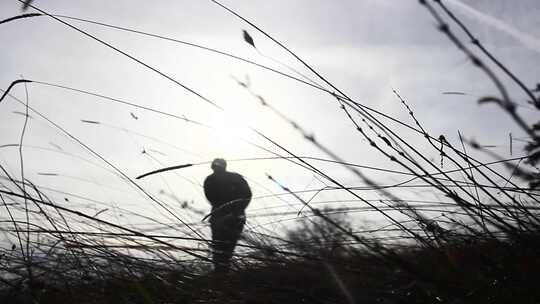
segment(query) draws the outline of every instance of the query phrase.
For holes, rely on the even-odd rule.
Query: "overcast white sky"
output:
[[[34,83],[28,84],[29,105],[75,136],[131,177],[165,166],[211,161],[215,156],[231,159],[273,156],[238,138],[254,142],[282,155],[287,154],[245,128],[253,127],[299,155],[327,157],[238,85],[233,78],[250,81],[251,89],[314,135],[318,140],[348,162],[388,169],[403,170],[372,150],[328,94],[246,63],[189,46],[68,19],[62,19],[143,61],[211,100],[226,111],[221,111],[169,80],[49,17],[43,16],[0,24],[0,88],[5,89],[12,81],[21,77],[93,92],[196,120],[216,127],[213,131],[190,123],[71,91]],[[491,149],[504,157],[509,157],[508,132],[517,137],[524,136],[508,117],[493,105],[477,106],[478,97],[497,94],[493,85],[437,30],[435,21],[416,0],[264,1],[222,0],[225,4],[258,25],[290,48],[355,100],[408,123],[412,123],[405,110],[391,93],[393,88],[406,98],[424,127],[434,136],[444,134],[453,143],[458,143],[457,131],[484,144],[497,146]],[[160,35],[209,47],[257,62],[288,73],[293,73],[266,56],[289,65],[313,79],[317,78],[292,57],[255,30],[210,1],[201,0],[181,1],[103,1],[34,0],[33,4],[51,14],[82,18]],[[24,141],[25,177],[44,187],[99,200],[95,203],[49,190],[50,197],[62,201],[68,196],[72,206],[89,207],[97,211],[113,205],[160,219],[165,216],[138,191],[111,172],[111,168],[75,143],[36,114],[31,114]],[[486,0],[480,1],[448,0],[448,4],[490,50],[532,88],[540,80],[540,3],[536,0]],[[315,189],[323,185],[312,173],[283,160],[230,161],[229,168],[246,176],[258,197],[283,192],[264,175],[268,173],[294,190]],[[209,211],[200,184],[210,171],[207,164],[137,181],[141,187],[172,205],[181,217],[188,222],[198,222],[201,216],[182,209],[160,190],[173,194],[181,200],[194,201],[194,208]],[[0,146],[18,143],[24,121],[24,106],[8,97],[0,106]],[[271,196],[255,199],[249,209],[251,214],[270,212],[258,209],[283,205],[282,210],[298,210],[299,206],[292,197],[283,196],[281,200]],[[348,186],[363,186],[362,182],[340,166],[312,162]],[[20,178],[18,148],[14,146],[0,147],[0,163]],[[539,115],[526,102],[526,97],[506,77],[502,77],[523,115],[531,120]],[[437,158],[438,153],[417,136],[383,119],[430,158]],[[2,0],[0,4],[0,20],[22,13],[20,3],[14,0]],[[383,185],[404,181],[405,177],[361,169],[364,173]],[[404,199],[437,199],[439,194],[414,189],[397,192]],[[314,201],[352,199],[350,195],[331,190],[318,196]],[[243,28],[252,35],[259,53],[242,40]],[[25,102],[24,85],[18,85],[11,93]],[[263,217],[251,220],[251,225],[263,224],[277,219]],[[365,198],[379,198],[374,191],[359,191]],[[125,221],[135,224],[145,221],[125,215]],[[464,96],[441,94],[448,91],[465,92]],[[514,154],[519,154],[522,143],[514,142]],[[84,123],[80,120],[99,121],[100,125]],[[112,212],[104,212],[101,217],[113,217]],[[265,228],[276,229],[280,227],[268,223]],[[314,192],[301,195],[308,200]]]

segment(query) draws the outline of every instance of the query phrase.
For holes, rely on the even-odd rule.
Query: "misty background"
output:
[[[5,90],[14,79],[26,78],[36,82],[25,84],[18,84],[10,93],[20,101],[7,97],[0,105],[0,163],[15,177],[21,178],[19,143],[24,122],[25,103],[74,136],[132,179],[139,175],[163,167],[188,163],[196,165],[135,181],[139,186],[171,208],[177,216],[207,236],[210,230],[200,220],[211,209],[204,196],[201,183],[210,172],[209,162],[217,156],[229,160],[229,169],[246,176],[255,196],[248,209],[248,231],[278,236],[297,221],[302,204],[268,179],[266,173],[317,206],[342,207],[360,206],[356,198],[301,167],[278,157],[290,155],[251,130],[255,129],[299,156],[329,158],[267,107],[262,106],[257,95],[290,118],[347,162],[363,166],[359,170],[382,186],[400,184],[411,177],[382,170],[404,171],[368,145],[329,94],[242,61],[187,45],[63,17],[58,18],[106,42],[140,60],[215,103],[216,107],[174,82],[47,16],[41,16],[0,24],[0,88]],[[355,100],[405,123],[414,123],[392,91],[397,89],[428,132],[437,138],[442,133],[452,144],[459,145],[458,131],[504,157],[521,156],[525,136],[504,112],[494,105],[477,105],[480,97],[498,94],[495,88],[478,69],[437,30],[433,18],[415,1],[305,1],[228,1],[223,2],[281,41]],[[103,161],[31,110],[23,141],[24,177],[37,185],[57,203],[144,231],[158,231],[164,234],[190,233],[179,221],[150,200]],[[291,68],[317,82],[322,82],[266,37],[209,1],[173,1],[151,5],[141,1],[102,1],[82,2],[42,0],[32,3],[50,14],[81,18],[167,37],[223,51],[301,78]],[[538,69],[540,62],[540,3],[534,0],[506,1],[451,1],[446,2],[480,40],[531,88],[540,81]],[[317,160],[308,160],[368,200],[384,198],[341,165]],[[450,201],[430,188],[424,189],[418,180],[389,190],[404,200],[427,201]],[[426,156],[438,162],[439,154],[418,135],[392,121],[378,116],[382,121],[423,150]],[[526,98],[507,78],[502,78],[524,118],[538,118]],[[385,226],[385,221],[373,212],[350,212],[358,225]],[[57,86],[87,91],[176,115],[174,118]],[[0,20],[22,13],[19,1],[1,1]],[[243,40],[243,29],[253,37],[256,49]],[[469,149],[472,156],[489,161],[487,154]],[[510,147],[509,133],[515,140]]]

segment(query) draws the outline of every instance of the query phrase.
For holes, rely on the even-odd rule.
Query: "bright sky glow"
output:
[[[330,94],[255,65],[203,49],[171,41],[65,18],[59,18],[105,41],[159,71],[161,75],[48,17],[42,16],[0,24],[0,88],[6,89],[13,80],[23,78],[95,93],[90,94],[35,82],[27,84],[29,105],[44,116],[31,111],[24,142],[24,175],[54,200],[90,214],[105,218],[145,230],[173,234],[188,232],[175,217],[165,211],[110,166],[43,118],[49,118],[131,178],[162,167],[191,163],[195,166],[135,181],[143,189],[168,205],[175,215],[205,235],[210,233],[200,220],[209,209],[200,185],[210,170],[208,162],[217,156],[229,159],[229,168],[246,176],[256,196],[247,212],[253,215],[248,223],[256,232],[280,235],[286,227],[291,227],[302,204],[265,177],[269,174],[304,198],[322,206],[361,206],[350,193],[322,187],[335,185],[308,170],[276,156],[291,156],[250,129],[255,129],[297,155],[311,157],[308,161],[347,186],[361,187],[355,193],[373,201],[382,197],[344,166],[314,158],[331,159],[271,110],[261,104],[261,99],[292,120],[345,161],[363,166],[358,170],[382,186],[404,182],[411,176],[379,170],[405,171],[372,148],[359,133]],[[417,117],[435,138],[442,133],[454,144],[459,145],[458,130],[468,139],[476,139],[504,157],[510,157],[509,132],[519,139],[525,136],[506,115],[493,105],[478,106],[478,97],[497,94],[493,85],[436,28],[435,20],[415,1],[396,0],[374,1],[248,1],[232,0],[223,2],[276,37],[356,101],[410,125],[415,124],[391,90],[396,89],[408,102]],[[301,79],[323,83],[314,74],[260,33],[208,1],[169,1],[151,4],[147,1],[35,1],[35,5],[52,14],[82,18],[192,43],[225,52]],[[539,81],[539,3],[535,0],[519,1],[509,7],[504,1],[452,1],[457,13],[489,48],[531,87]],[[18,144],[25,118],[26,86],[18,85],[7,99],[0,104],[0,162],[14,177],[21,178]],[[422,136],[374,113],[383,122],[421,150],[425,157],[439,164],[439,152],[426,143]],[[419,187],[392,189],[392,193],[406,199],[445,201],[441,194]],[[531,109],[524,94],[507,78],[502,77],[523,116],[530,121],[539,113]],[[1,1],[0,20],[21,14],[19,1]],[[365,222],[384,226],[383,218],[371,212],[351,213],[362,226]],[[253,36],[257,50],[245,42],[241,36],[244,29]],[[519,156],[525,143],[515,141],[511,153]],[[470,151],[476,158],[489,159],[485,154]],[[176,230],[163,227],[160,223],[177,225]],[[352,116],[368,130],[356,113]],[[189,208],[180,206],[183,201],[190,201]],[[266,216],[283,211],[292,214]]]

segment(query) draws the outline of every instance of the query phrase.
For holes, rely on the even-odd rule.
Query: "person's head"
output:
[[[226,165],[227,165],[225,160],[221,158],[217,158],[212,161],[211,167],[214,172],[225,172],[226,170]]]

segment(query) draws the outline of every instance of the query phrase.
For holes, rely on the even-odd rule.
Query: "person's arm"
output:
[[[209,178],[206,178],[204,182],[204,192],[207,199],[213,207],[215,205],[217,200],[217,196],[214,189],[213,188],[212,183]]]
[[[248,183],[247,182],[241,175],[238,175],[238,180],[239,198],[240,198],[244,199],[240,202],[239,201],[239,206],[242,211],[246,209],[250,202],[252,197],[252,193]]]

